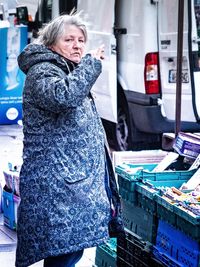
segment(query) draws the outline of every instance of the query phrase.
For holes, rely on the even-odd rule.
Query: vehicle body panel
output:
[[[103,66],[103,71],[101,75],[98,79],[93,88],[94,98],[97,108],[102,118],[110,121],[117,122],[117,84],[116,61],[116,40],[113,33],[114,17],[114,9],[115,1],[113,0],[108,1],[104,0],[88,1],[90,0],[78,0],[77,11],[83,11],[84,17],[88,24],[88,34],[87,51],[89,51],[97,48],[104,43],[105,47],[105,58],[102,62]],[[105,18],[106,14],[110,14]],[[99,12],[93,12],[97,10]]]

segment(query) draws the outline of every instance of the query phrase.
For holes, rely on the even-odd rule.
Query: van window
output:
[[[66,1],[60,0],[59,3],[59,13],[62,14],[67,14],[65,13],[69,14],[73,9],[73,8],[77,9],[77,0],[70,0]]]
[[[198,38],[200,38],[200,0],[195,0],[194,3],[195,16],[196,20],[197,32]],[[200,44],[198,41],[198,56],[200,59]]]
[[[52,18],[52,10],[53,0],[42,0],[39,6],[39,8],[36,13],[35,17],[35,21],[40,22],[42,26],[43,23],[48,23]]]

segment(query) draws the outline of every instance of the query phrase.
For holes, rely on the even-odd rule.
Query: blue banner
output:
[[[10,27],[0,28],[0,41],[1,45],[0,54],[0,124],[17,124],[22,118],[22,94],[25,76],[19,68],[17,62],[17,58],[20,53],[27,44],[28,37],[27,26],[14,26]]]

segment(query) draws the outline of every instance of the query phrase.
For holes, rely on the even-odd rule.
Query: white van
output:
[[[103,64],[104,70],[94,89],[96,96],[95,101],[105,127],[111,146],[118,150],[160,148],[162,133],[175,131],[176,93],[177,49],[178,11],[178,0],[71,0],[41,0],[35,22],[46,23],[56,15],[68,12],[75,6],[78,10],[83,10],[83,15],[89,23],[89,36],[88,49],[92,49],[103,43],[106,49],[106,59]],[[184,19],[183,42],[182,75],[181,118],[181,131],[200,132],[200,106],[197,101],[200,97],[200,67],[199,60],[200,54],[199,50],[200,0],[184,0]]]

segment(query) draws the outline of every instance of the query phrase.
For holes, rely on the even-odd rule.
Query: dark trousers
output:
[[[75,264],[81,259],[84,250],[80,250],[80,251],[75,252],[58,256],[54,257],[49,257],[45,259],[44,260],[44,267],[75,267]]]

